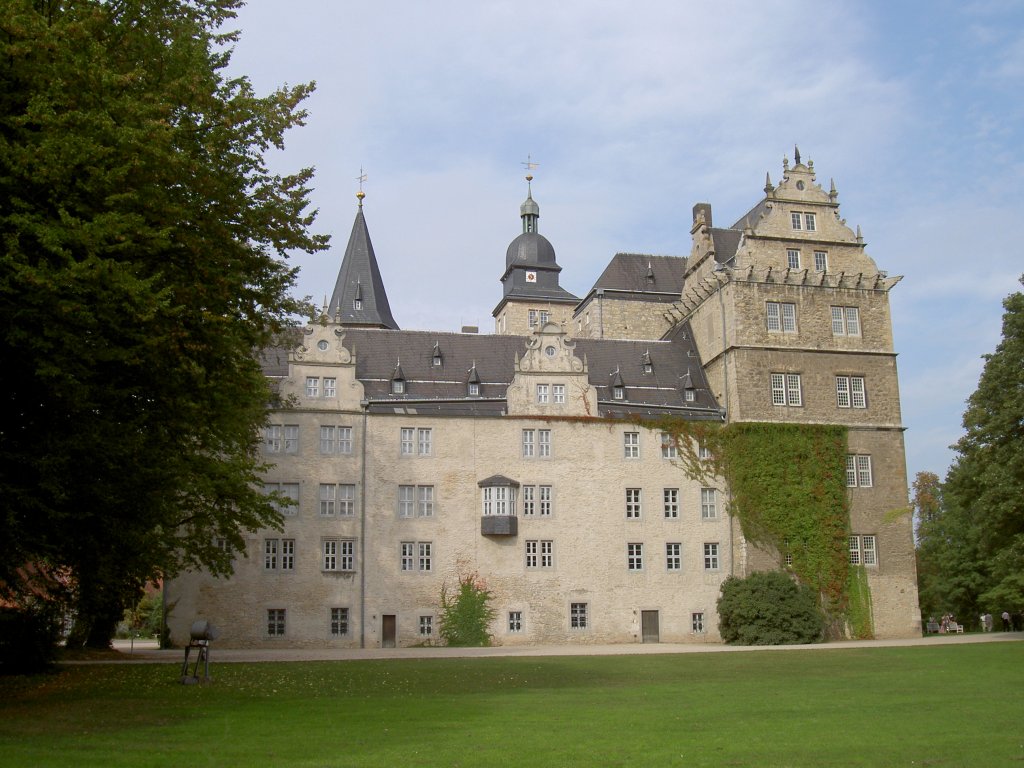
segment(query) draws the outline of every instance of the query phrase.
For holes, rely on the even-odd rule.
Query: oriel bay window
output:
[[[516,505],[520,484],[516,481],[501,475],[494,475],[477,483],[481,490],[481,534],[486,536],[490,535],[509,536],[517,535],[518,529],[516,514]],[[532,510],[536,502],[536,495],[532,486],[530,496]]]

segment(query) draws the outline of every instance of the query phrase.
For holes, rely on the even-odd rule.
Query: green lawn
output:
[[[37,678],[0,678],[0,766],[173,766],[262,767],[267,766],[632,766],[991,766],[1024,764],[1024,642],[946,646],[666,655],[356,661],[274,664],[215,664],[210,669],[216,681],[204,686],[180,686],[177,664],[74,666]]]

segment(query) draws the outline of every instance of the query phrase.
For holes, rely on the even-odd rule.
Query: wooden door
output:
[[[396,616],[391,614],[382,615],[381,636],[382,637],[381,644],[381,648],[396,648],[396,643],[397,627]]]
[[[659,643],[659,612],[655,610],[645,610],[641,612],[642,628],[642,643]]]

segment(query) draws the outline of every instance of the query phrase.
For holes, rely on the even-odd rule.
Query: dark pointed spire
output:
[[[330,308],[342,325],[398,329],[398,325],[393,318],[365,220],[362,206],[365,195],[361,189],[357,196],[359,204],[352,230],[342,261],[330,303]]]
[[[794,161],[795,165],[801,164],[801,158],[799,148],[795,144],[794,149]]]

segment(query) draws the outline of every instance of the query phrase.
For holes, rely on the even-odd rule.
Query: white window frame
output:
[[[861,330],[859,312],[859,308],[854,306],[831,306],[832,331],[834,336],[861,336]]]
[[[668,542],[666,545],[666,571],[680,571],[682,568],[682,546],[681,542]]]
[[[873,477],[871,456],[868,454],[848,454],[846,468],[846,486],[851,488],[856,487],[868,488],[873,487]]]
[[[354,572],[355,541],[350,538],[329,537],[322,540],[321,548],[322,558],[322,570],[326,572]]]
[[[623,454],[626,459],[640,459],[640,433],[638,432],[623,432]]]
[[[536,384],[536,402],[539,404],[545,405],[549,403],[550,397],[549,393],[550,389],[550,384]]]
[[[626,519],[635,520],[641,519],[642,513],[642,488],[625,488],[625,513]]]
[[[866,393],[865,376],[847,376],[836,376],[837,407],[843,408],[866,409]]]
[[[851,534],[849,537],[849,561],[851,565],[861,565],[873,567],[878,567],[878,560],[877,537],[874,535],[865,535]]]
[[[334,377],[324,377],[323,382],[323,394],[324,398],[333,398],[337,396],[337,379]]]
[[[826,251],[814,250],[814,267],[816,272],[827,272],[828,268],[828,256]]]
[[[305,382],[305,393],[308,398],[318,398],[320,391],[320,381],[319,377],[307,376]]]
[[[417,542],[418,568],[419,572],[432,572],[433,556],[432,542],[422,542]]]
[[[665,519],[679,519],[679,488],[663,488],[663,507]]]
[[[432,455],[432,428],[417,428],[417,455],[422,456],[428,456]]]
[[[569,614],[570,622],[570,629],[577,630],[586,630],[589,624],[588,615],[588,603],[584,602],[571,602]]]
[[[522,611],[515,610],[508,612],[508,619],[507,628],[509,633],[516,634],[523,632],[523,622]]]
[[[643,544],[638,542],[627,543],[627,570],[634,572],[643,570]]]
[[[300,486],[299,482],[266,482],[263,487],[266,494],[277,493],[295,503],[287,504],[273,503],[274,509],[283,516],[287,516],[292,517],[298,515]]]
[[[538,429],[538,441],[537,445],[538,453],[538,458],[550,458],[551,454],[551,429]]]
[[[768,331],[788,333],[797,333],[796,314],[796,304],[791,302],[779,302],[767,301],[766,306],[766,326]]]
[[[802,387],[801,374],[772,372],[770,376],[772,403],[775,406],[802,407]]]
[[[319,510],[320,516],[334,516],[336,513],[337,499],[337,484],[331,484],[321,483],[319,486]]]
[[[816,232],[816,214],[812,213],[804,213],[804,230],[810,232]]]
[[[702,634],[706,633],[705,620],[705,616],[703,612],[691,612],[691,632],[694,634]]]
[[[433,615],[419,615],[419,636],[427,638],[432,637],[433,633]]]
[[[703,546],[704,556],[704,571],[716,571],[720,570],[720,548],[718,542],[705,542]]]
[[[678,448],[675,437],[669,433],[661,433],[661,455],[663,459],[673,460],[678,458]]]
[[[415,449],[415,428],[400,428],[400,455],[405,456],[410,456],[414,455]]]
[[[398,487],[398,517],[407,519],[415,517],[416,507],[416,485],[400,484]]]
[[[705,521],[718,520],[717,489],[713,488],[703,487],[700,492],[701,496],[701,519]]]
[[[352,517],[355,513],[355,484],[348,484],[344,483],[338,485],[338,492],[337,496],[338,506],[338,515],[342,517]]]
[[[792,229],[797,230],[802,230],[802,214],[797,212],[791,212],[791,225]]]
[[[788,248],[787,251],[787,267],[792,270],[797,270],[801,269],[801,253],[799,249]]]
[[[565,384],[552,384],[552,402],[555,404],[565,404]]]

